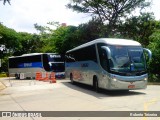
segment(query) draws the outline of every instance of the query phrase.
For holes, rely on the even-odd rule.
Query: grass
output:
[[[6,73],[0,73],[0,78],[5,77],[7,77]]]
[[[160,85],[160,82],[148,82],[148,85]]]

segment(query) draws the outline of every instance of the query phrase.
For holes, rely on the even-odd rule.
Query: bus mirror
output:
[[[111,53],[110,48],[106,46],[102,46],[101,48],[106,51],[108,58],[109,59],[111,59]]]
[[[148,53],[149,60],[151,60],[152,56],[152,52],[148,49],[146,48],[144,48],[142,49]]]

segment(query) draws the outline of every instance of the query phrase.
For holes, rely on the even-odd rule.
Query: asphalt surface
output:
[[[0,91],[0,112],[7,111],[160,111],[160,85],[148,85],[147,89],[143,90],[135,90],[127,92],[117,92],[119,91],[112,92],[104,90],[101,90],[100,93],[96,93],[91,87],[84,85],[78,84],[72,85],[69,80],[57,80],[57,83],[52,83],[40,81],[30,80],[15,80],[11,78],[10,81],[8,78],[0,79],[0,81],[8,87]],[[33,120],[53,120],[51,119],[60,120],[86,120],[90,119],[99,120],[104,120],[108,119],[115,120],[115,119],[130,120],[160,120],[160,117],[116,117],[116,114],[115,117],[41,117],[25,117],[22,119]],[[21,120],[21,117],[0,117],[0,119],[9,120]]]

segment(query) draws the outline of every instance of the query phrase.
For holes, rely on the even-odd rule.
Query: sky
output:
[[[17,31],[18,32],[22,32],[35,33],[37,32],[35,28],[34,29],[34,24],[36,23],[39,25],[45,26],[47,23],[47,22],[51,22],[53,21],[61,23],[65,23],[68,25],[73,25],[77,26],[82,23],[86,23],[90,18],[90,16],[86,14],[74,12],[73,10],[69,9],[67,9],[65,5],[71,1],[69,0],[11,0],[11,4],[10,6],[7,2],[5,6],[1,0],[0,3],[0,22],[4,25]],[[148,8],[148,11],[153,12],[155,16],[156,20],[160,20],[160,0],[153,0],[153,4],[151,8]]]

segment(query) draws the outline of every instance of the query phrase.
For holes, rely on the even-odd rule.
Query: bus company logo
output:
[[[88,63],[85,63],[81,64],[81,67],[89,67],[89,64]]]
[[[12,117],[12,116],[11,112],[2,112],[2,117]]]
[[[31,67],[32,65],[32,63],[24,63],[24,67]]]
[[[50,55],[50,58],[61,58],[61,56],[59,55]]]

